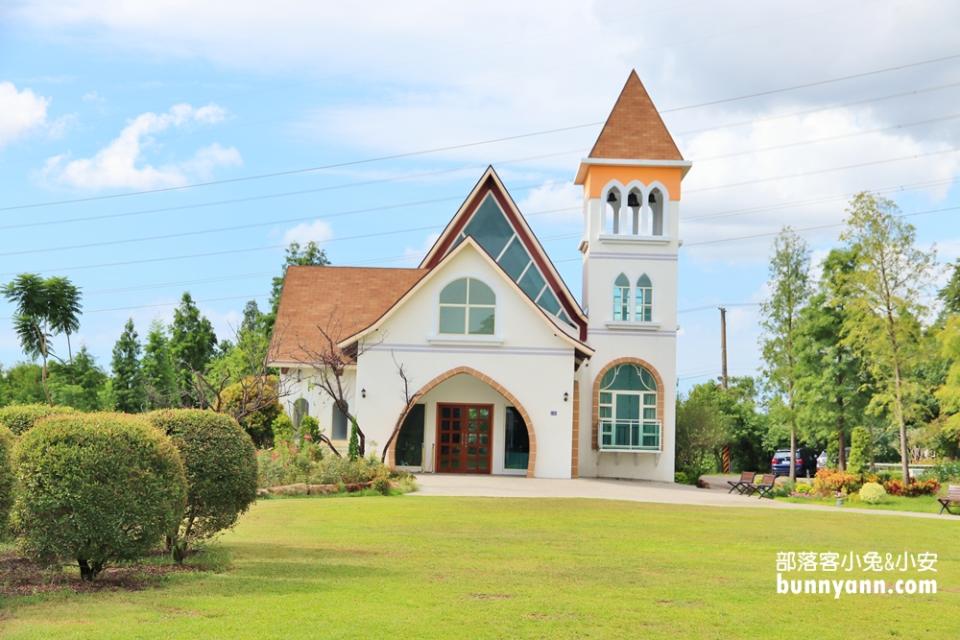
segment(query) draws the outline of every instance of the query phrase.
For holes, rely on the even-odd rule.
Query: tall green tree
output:
[[[275,323],[284,281],[287,269],[291,266],[325,266],[331,264],[324,251],[315,241],[309,241],[303,248],[299,243],[293,242],[287,247],[284,262],[282,266],[280,275],[272,279],[272,288],[270,302],[270,311],[264,316],[264,322],[268,333],[272,330]]]
[[[4,287],[3,292],[5,298],[16,306],[13,318],[14,326],[23,350],[29,357],[41,359],[41,382],[46,400],[51,401],[47,382],[48,362],[54,351],[51,341],[56,334],[75,332],[79,326],[80,292],[65,278],[59,277],[43,278],[35,274],[25,273],[19,275]]]
[[[195,375],[204,371],[215,353],[217,346],[217,339],[211,322],[203,316],[189,293],[185,292],[182,297],[180,305],[175,309],[173,322],[170,328],[170,348],[177,371],[178,385],[182,406],[201,406],[202,402],[195,383]]]
[[[850,429],[859,425],[869,400],[869,394],[862,364],[848,344],[844,342],[844,321],[847,315],[847,280],[857,267],[857,255],[849,249],[833,249],[824,261],[819,286],[806,307],[800,311],[795,344],[798,375],[796,393],[799,422],[804,426],[810,439],[821,443],[832,440],[836,443],[838,467],[843,470],[846,465],[846,440]]]
[[[849,276],[849,313],[844,322],[845,342],[856,351],[873,379],[876,392],[871,399],[870,409],[878,413],[887,412],[898,434],[903,478],[908,481],[910,453],[908,446],[907,423],[915,417],[916,402],[920,391],[916,378],[916,368],[920,359],[921,326],[919,320],[925,309],[920,301],[931,281],[935,264],[935,252],[916,248],[914,227],[898,216],[898,208],[893,201],[864,192],[854,196],[847,210],[849,215],[841,238],[858,256],[857,267]]]
[[[949,279],[947,283],[938,293],[938,298],[942,302],[943,306],[941,313],[941,319],[950,314],[960,314],[960,259],[952,265]]]
[[[32,363],[19,363],[3,372],[0,384],[3,388],[2,398],[0,404],[33,404],[45,402],[46,395],[41,382],[42,373],[40,365]]]
[[[102,405],[102,394],[109,376],[97,365],[94,357],[84,345],[72,360],[66,363],[53,362],[50,366],[50,384],[52,400],[55,404],[68,406],[84,411],[94,411],[111,408]]]
[[[141,348],[134,325],[133,320],[129,318],[120,337],[113,348],[112,369],[112,387],[117,409],[121,411],[131,413],[144,411],[146,403],[146,396],[140,359]]]
[[[142,363],[142,371],[146,396],[146,404],[149,409],[171,408],[178,405],[179,399],[177,380],[177,373],[165,326],[159,320],[155,320],[151,325],[144,345]]]
[[[797,387],[799,372],[797,367],[796,344],[800,313],[810,296],[811,288],[809,279],[810,261],[810,251],[806,242],[790,228],[786,226],[775,240],[774,251],[769,267],[769,299],[761,305],[763,336],[762,348],[767,383],[777,400],[773,405],[779,408],[777,412],[789,427],[791,459],[796,460],[797,438]],[[795,480],[795,464],[790,464],[790,479]]]

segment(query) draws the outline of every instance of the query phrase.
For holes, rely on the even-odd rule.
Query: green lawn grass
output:
[[[170,575],[157,587],[138,592],[62,593],[0,601],[0,636],[7,640],[26,638],[404,638],[795,638],[799,635],[819,638],[960,637],[960,617],[946,613],[960,609],[959,519],[879,518],[863,514],[759,509],[703,508],[604,501],[438,498],[401,496],[352,499],[290,499],[261,501],[219,545],[231,560],[224,571]],[[901,552],[938,551],[940,593],[921,596],[794,596],[775,594],[776,551]]]
[[[883,501],[877,504],[869,504],[861,501],[855,496],[848,497],[844,502],[844,508],[855,508],[933,513],[939,513],[941,505],[937,502],[937,496],[932,495],[911,497],[895,496],[888,495],[883,498]],[[836,508],[836,498],[777,497],[777,499],[786,502],[819,505]]]

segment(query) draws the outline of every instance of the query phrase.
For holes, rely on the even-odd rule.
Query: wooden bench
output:
[[[762,477],[760,482],[752,486],[751,491],[749,495],[757,494],[760,499],[766,497],[771,499],[773,498],[772,494],[775,484],[776,476],[773,474],[764,474]]]
[[[939,497],[937,501],[941,504],[940,515],[945,511],[952,515],[960,515],[960,511],[954,513],[951,508],[953,506],[960,506],[960,485],[949,485],[946,496]]]
[[[732,493],[735,491],[739,494],[744,494],[754,483],[756,473],[751,471],[742,471],[738,481],[728,480],[727,482],[731,487],[728,493]]]

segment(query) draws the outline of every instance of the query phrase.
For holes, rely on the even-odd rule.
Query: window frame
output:
[[[620,368],[626,366],[636,367],[646,371],[653,383],[655,388],[625,389],[605,389],[600,385],[597,401],[597,446],[599,451],[628,452],[662,452],[662,423],[659,417],[659,390],[654,376],[647,368],[635,363],[622,363],[604,372],[601,382],[612,371],[615,379]],[[621,418],[617,416],[617,408],[620,403],[620,398],[636,398],[635,404],[637,411],[636,417]],[[617,443],[618,428],[624,425],[627,430],[627,443]]]
[[[636,322],[653,322],[653,287],[652,282],[647,274],[642,274],[638,279],[636,285],[636,290],[634,298],[634,317]]]
[[[438,305],[437,334],[441,336],[497,336],[496,307],[496,292],[489,285],[477,278],[466,276],[448,282],[441,290],[438,299]],[[443,325],[443,309],[462,309],[463,315],[463,331],[445,331]],[[471,319],[472,311],[488,310],[492,312],[492,326],[490,331],[471,331]],[[465,281],[464,303],[442,301],[444,292],[450,287],[461,281]],[[493,300],[492,303],[471,302],[471,289],[474,282],[486,288]]]
[[[623,272],[616,277],[613,287],[613,322],[629,322],[631,317],[631,288],[629,279]]]

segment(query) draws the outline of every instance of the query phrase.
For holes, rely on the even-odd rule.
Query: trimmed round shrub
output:
[[[234,525],[240,516],[256,498],[257,482],[257,467],[256,452],[250,436],[234,419],[226,415],[204,410],[184,409],[159,411],[148,414],[147,419],[170,437],[183,458],[187,481],[187,502],[178,526],[171,530],[169,545],[175,560],[181,563],[191,545]]]
[[[8,428],[0,425],[0,540],[6,535],[9,519],[9,515],[13,500],[14,478],[12,463],[12,449],[16,438]]]
[[[869,504],[879,504],[887,494],[884,488],[881,484],[874,482],[867,482],[860,488],[859,495],[862,502]]]
[[[186,494],[186,481],[179,453],[171,440],[140,417],[106,413],[77,414],[47,418],[22,436],[16,446],[14,456],[19,489],[14,508],[14,527],[23,552],[36,559],[46,561],[77,561],[83,580],[92,580],[110,563],[138,558],[157,547],[165,535],[174,528],[183,512]]]
[[[0,425],[5,426],[16,435],[22,434],[29,430],[40,420],[49,416],[75,413],[74,409],[67,407],[42,404],[27,404],[23,405],[12,405],[0,408]]]

